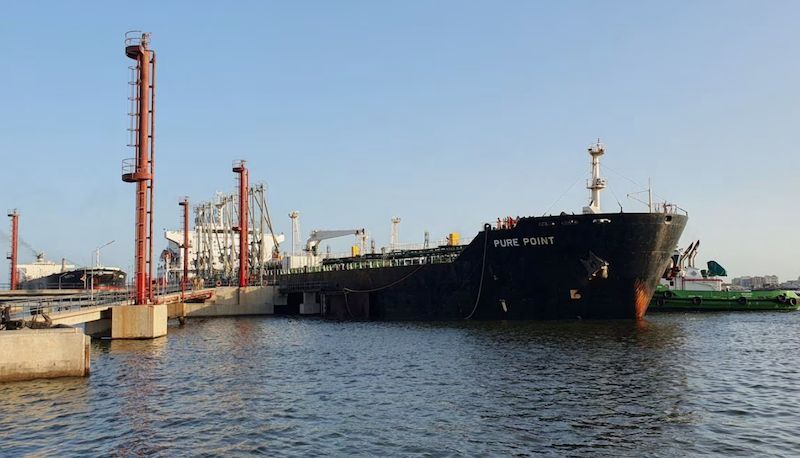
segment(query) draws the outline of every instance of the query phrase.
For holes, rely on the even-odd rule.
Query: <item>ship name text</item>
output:
[[[503,239],[495,239],[493,242],[495,247],[499,247],[503,248],[508,247],[531,246],[554,245],[555,241],[555,236],[539,236],[537,237],[507,238]]]

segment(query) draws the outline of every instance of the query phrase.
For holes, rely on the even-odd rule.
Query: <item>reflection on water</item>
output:
[[[793,455],[800,445],[795,429],[800,417],[796,348],[800,337],[800,313],[652,315],[642,322],[528,322],[388,323],[332,322],[317,319],[265,318],[190,320],[186,327],[170,327],[168,337],[151,341],[94,341],[92,352],[92,377],[0,384],[0,456],[311,456],[318,455],[361,456],[582,456]]]

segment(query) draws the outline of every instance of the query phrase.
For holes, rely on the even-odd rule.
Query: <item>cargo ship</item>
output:
[[[733,311],[756,310],[782,310],[786,311],[797,310],[800,305],[800,298],[794,291],[777,289],[753,290],[731,290],[724,287],[722,277],[727,276],[727,272],[720,264],[713,260],[707,262],[707,269],[699,269],[694,265],[700,243],[698,239],[685,250],[676,250],[673,254],[669,268],[665,272],[653,297],[650,307],[655,311]]]
[[[289,306],[299,307],[301,313],[321,313],[324,317],[390,320],[443,320],[476,319],[492,320],[591,319],[640,319],[645,315],[652,296],[688,220],[686,212],[672,204],[650,205],[648,213],[601,213],[600,193],[608,184],[600,175],[600,158],[606,150],[599,141],[588,148],[593,176],[586,182],[592,198],[581,214],[566,214],[537,217],[501,218],[485,224],[468,245],[458,245],[456,234],[441,246],[363,254],[354,248],[352,256],[324,259],[310,242],[305,265],[283,269],[272,279]]]
[[[36,261],[30,264],[22,264],[18,266],[22,276],[22,280],[19,285],[19,289],[83,289],[110,290],[125,289],[127,274],[119,268],[111,267],[88,267],[74,268],[74,265],[68,265],[64,259],[60,264],[50,261],[45,261],[45,253],[38,253]]]

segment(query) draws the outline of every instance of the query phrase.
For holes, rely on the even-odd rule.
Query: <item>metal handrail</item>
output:
[[[3,308],[10,307],[10,318],[13,320],[21,320],[32,316],[64,311],[106,306],[113,304],[120,305],[126,305],[132,303],[132,297],[129,291],[123,290],[124,291],[108,292],[97,294],[83,293],[64,297],[8,302],[2,305]]]
[[[0,309],[10,307],[10,318],[14,321],[26,319],[38,315],[73,310],[85,309],[95,307],[102,307],[112,305],[132,305],[134,301],[134,289],[130,287],[124,289],[109,291],[97,291],[83,290],[79,293],[73,295],[11,301],[0,304]],[[182,285],[171,283],[154,291],[154,297],[160,297],[180,293]],[[196,289],[189,289],[187,284],[187,291]]]
[[[137,170],[137,165],[136,158],[127,158],[123,159],[121,168],[122,170],[122,175],[131,174],[135,173]]]
[[[674,214],[678,214],[682,212],[685,216],[688,216],[688,211],[682,208],[675,204],[669,203],[656,203],[652,206],[654,206],[655,213]]]
[[[144,42],[146,44],[150,34],[143,34],[141,30],[133,30],[125,33],[125,46],[138,46]],[[136,34],[132,36],[131,34]]]

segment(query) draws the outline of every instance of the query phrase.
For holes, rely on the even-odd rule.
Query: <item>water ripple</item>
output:
[[[366,323],[287,318],[196,319],[183,328],[171,325],[168,337],[152,341],[94,341],[92,349],[92,375],[87,379],[64,379],[0,384],[0,456],[74,457],[277,456],[643,456],[795,456],[800,447],[800,436],[794,433],[800,417],[800,403],[797,347],[800,340],[800,313],[655,314],[643,322],[455,323]]]

